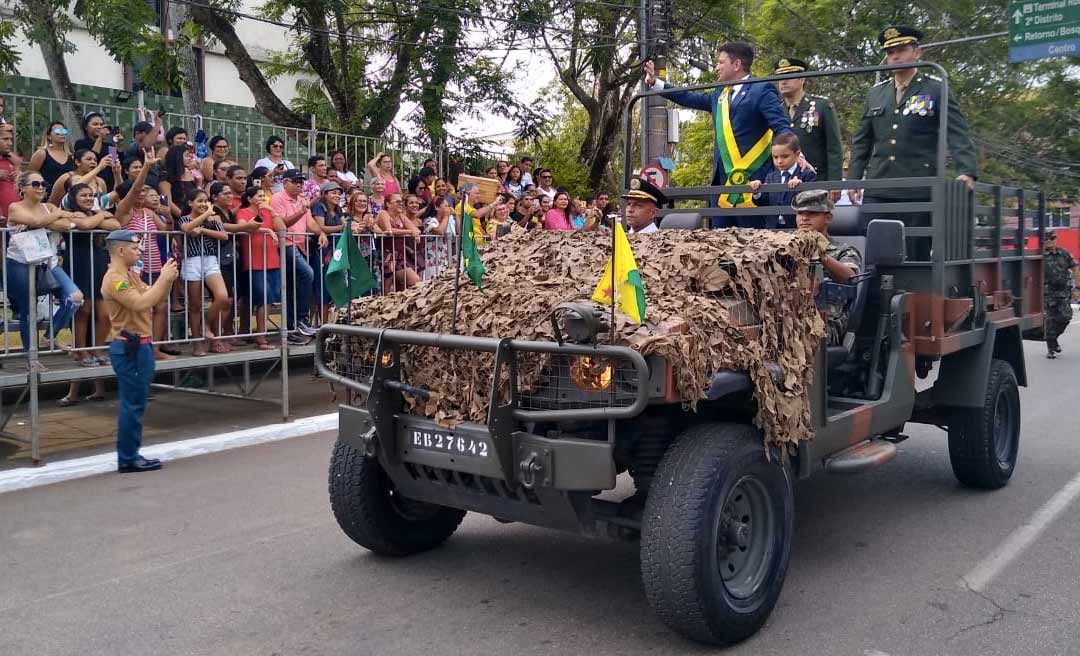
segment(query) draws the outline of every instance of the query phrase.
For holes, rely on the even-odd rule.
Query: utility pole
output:
[[[667,78],[667,57],[671,44],[671,0],[641,0],[640,10],[641,14],[643,56],[653,61],[658,79]],[[641,165],[643,166],[662,157],[671,157],[670,130],[670,115],[668,103],[661,97],[651,97],[644,99],[642,106],[642,134]]]

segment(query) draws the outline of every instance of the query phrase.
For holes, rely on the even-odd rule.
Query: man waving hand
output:
[[[770,149],[774,133],[791,131],[790,121],[783,109],[775,86],[768,84],[751,84],[749,71],[754,57],[753,47],[744,42],[728,42],[720,46],[716,62],[717,81],[736,83],[718,87],[709,93],[676,91],[663,95],[681,106],[713,113],[716,134],[713,185],[741,185],[753,180],[763,180],[772,168]],[[763,217],[742,216],[738,217],[712,217],[712,227],[763,227]],[[722,194],[719,200],[720,207],[753,207],[751,193]],[[646,84],[651,89],[667,89],[673,86],[656,79],[653,62],[645,62]]]

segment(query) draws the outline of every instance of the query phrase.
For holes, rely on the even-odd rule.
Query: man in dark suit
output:
[[[782,109],[776,88],[771,84],[750,82],[750,69],[754,56],[753,48],[747,43],[729,42],[720,46],[716,62],[717,81],[733,83],[718,87],[709,93],[676,91],[664,96],[682,106],[712,113],[716,130],[713,185],[746,185],[752,180],[762,180],[772,168],[770,149],[774,133],[791,132],[789,119]],[[712,217],[711,227],[763,227],[765,218],[758,216]],[[722,194],[719,200],[719,207],[754,207],[750,193]],[[669,89],[671,85],[657,79],[652,61],[645,63],[646,83],[650,89]]]

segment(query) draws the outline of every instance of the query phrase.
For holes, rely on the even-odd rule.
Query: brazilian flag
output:
[[[327,291],[336,307],[343,307],[350,301],[363,295],[377,287],[377,282],[366,259],[361,252],[356,236],[351,233],[352,217],[348,217],[330,262],[325,273],[325,283]]]
[[[464,261],[466,274],[478,288],[482,290],[482,280],[485,270],[474,235],[474,221],[468,205],[462,202],[462,257]]]

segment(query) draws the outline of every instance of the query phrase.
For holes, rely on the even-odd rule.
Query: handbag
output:
[[[60,285],[58,281],[46,262],[37,266],[35,277],[35,290],[37,295],[47,294],[59,289]]]
[[[7,254],[14,261],[26,264],[39,264],[47,261],[56,256],[56,250],[50,239],[49,231],[43,228],[29,230],[21,230],[11,235]]]

